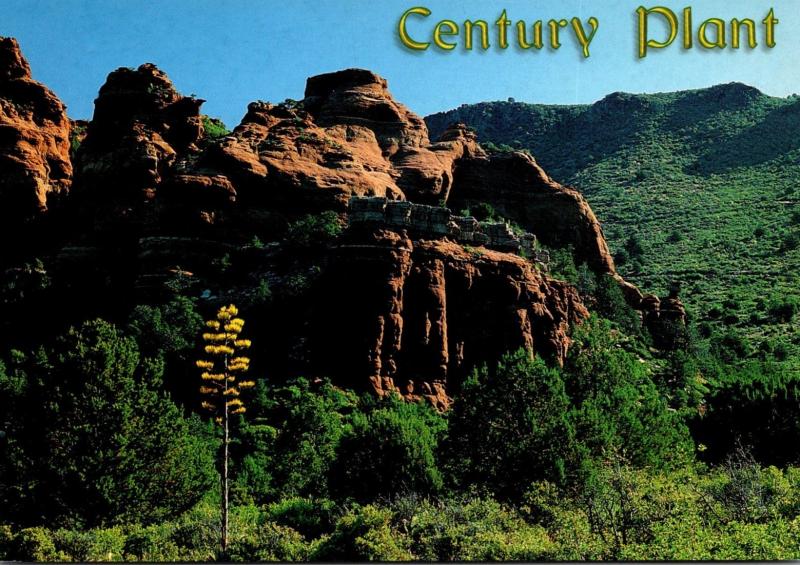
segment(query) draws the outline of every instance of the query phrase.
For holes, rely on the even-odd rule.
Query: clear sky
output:
[[[90,118],[96,93],[110,70],[152,61],[167,72],[181,92],[205,98],[204,112],[222,118],[230,127],[237,124],[251,100],[281,101],[286,98],[302,98],[307,76],[349,67],[369,68],[387,78],[393,95],[421,115],[469,103],[513,97],[520,101],[567,104],[592,102],[613,91],[652,92],[697,88],[734,80],[751,84],[772,95],[783,96],[800,91],[800,0],[659,0],[651,3],[643,0],[85,0],[1,0],[0,34],[18,38],[37,79],[51,87],[64,101],[72,118]],[[504,8],[512,22],[555,18],[598,17],[600,27],[590,46],[591,58],[583,59],[569,27],[558,51],[499,50],[492,25],[491,49],[413,52],[400,45],[396,24],[405,10],[414,6],[427,6],[433,15],[410,21],[409,29],[418,40],[429,41],[434,26],[440,19],[496,21]],[[666,5],[679,14],[685,6],[693,6],[695,26],[707,18],[751,18],[760,23],[772,6],[780,22],[776,28],[776,47],[709,52],[698,48],[684,52],[678,39],[673,46],[640,60],[636,57],[637,33],[636,8]],[[653,18],[653,35],[663,37],[665,28]],[[763,25],[758,25],[758,42],[764,44]]]

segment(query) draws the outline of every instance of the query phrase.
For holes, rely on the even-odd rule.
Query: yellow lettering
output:
[[[495,23],[498,27],[498,44],[501,49],[506,49],[508,46],[507,33],[507,29],[511,22],[507,17],[506,10],[504,9],[497,21]]]
[[[688,49],[692,48],[693,44],[692,25],[692,11],[691,7],[684,8],[683,17],[683,23],[684,27],[683,32],[684,48]]]
[[[592,30],[591,34],[587,37],[581,21],[580,19],[576,17],[571,22],[577,38],[582,47],[584,57],[587,58],[590,56],[589,47],[597,31],[599,24],[597,18],[591,16],[588,20],[588,24],[591,26]]]
[[[710,18],[702,23],[698,32],[698,40],[702,47],[709,49],[716,48],[724,49],[727,45],[725,39],[725,23],[723,20],[716,18]],[[707,32],[709,26],[716,26],[716,38],[713,42],[708,39]]]
[[[671,45],[677,36],[678,32],[678,19],[674,12],[667,8],[663,7],[656,7],[648,9],[641,6],[637,9],[639,24],[639,58],[643,58],[647,56],[647,49],[660,49]],[[669,35],[666,41],[660,42],[650,39],[648,35],[648,18],[650,14],[656,14],[664,17],[669,26]]]
[[[409,35],[406,28],[406,20],[411,15],[418,15],[424,17],[430,16],[431,11],[424,7],[413,7],[405,12],[400,19],[398,26],[398,33],[403,44],[410,49],[419,50],[425,50],[429,47],[430,43],[425,41],[425,43],[414,41]]]
[[[464,23],[465,37],[465,49],[471,50],[473,46],[473,28],[480,28],[481,40],[481,45],[484,50],[489,49],[489,30],[487,22],[482,20],[477,20],[473,22],[467,19]]]
[[[533,43],[528,43],[525,29],[526,25],[524,21],[517,22],[518,40],[519,46],[523,49],[529,49],[531,48],[542,49],[543,45],[542,24],[542,20],[537,20],[533,26]]]
[[[774,9],[770,9],[770,11],[762,22],[764,24],[766,33],[766,39],[765,43],[769,48],[773,48],[776,46],[775,35],[775,26],[780,22],[774,15]]]
[[[747,27],[748,40],[748,44],[751,49],[757,47],[756,34],[756,23],[751,19],[743,19],[745,20],[731,19],[731,42],[732,48],[738,49],[740,46],[740,31],[742,27]]]
[[[441,36],[454,36],[458,35],[458,27],[455,21],[449,20],[443,20],[437,24],[434,30],[434,43],[440,48],[446,50],[452,50],[456,47],[456,43],[448,43],[443,40]],[[443,30],[448,27],[447,31]]]

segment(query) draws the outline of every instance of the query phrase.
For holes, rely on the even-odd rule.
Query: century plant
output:
[[[201,371],[202,385],[199,390],[203,397],[201,406],[212,414],[216,423],[223,428],[223,443],[221,451],[221,524],[220,543],[223,555],[227,550],[228,543],[229,503],[229,464],[230,416],[247,412],[239,392],[254,386],[256,382],[249,380],[241,380],[244,373],[248,371],[250,360],[241,353],[251,347],[250,340],[240,338],[245,321],[237,317],[238,309],[233,304],[219,309],[215,318],[205,322],[206,330],[202,335],[207,358],[196,361],[196,365]]]

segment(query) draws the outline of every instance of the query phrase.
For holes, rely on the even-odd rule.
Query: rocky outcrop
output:
[[[138,69],[122,68],[110,73],[95,102],[95,111],[76,156],[76,195],[80,198],[82,207],[101,205],[103,215],[110,213],[111,219],[129,216],[146,203],[154,200],[162,181],[170,175],[175,164],[179,158],[197,150],[196,144],[203,132],[199,109],[204,100],[180,95],[165,73],[152,64],[143,64]]]
[[[102,100],[129,91],[108,85],[151,84],[138,78],[143,73],[149,78],[162,76],[148,65],[135,72],[124,71],[101,90],[95,119],[110,124],[109,131],[136,132],[145,127],[150,136],[133,136],[137,147],[158,148],[161,139],[175,152],[149,158],[151,173],[140,186],[153,187],[152,197],[169,216],[168,226],[180,226],[190,234],[260,234],[279,215],[289,218],[326,209],[345,213],[351,197],[370,196],[425,205],[446,203],[456,211],[480,202],[490,202],[500,213],[519,222],[543,242],[554,247],[572,245],[579,261],[586,261],[596,272],[617,275],[599,223],[581,194],[552,181],[529,154],[489,155],[480,148],[473,133],[461,124],[448,128],[437,142],[430,142],[424,122],[390,96],[385,80],[367,71],[353,69],[309,78],[304,100],[276,105],[254,101],[234,132],[189,158],[181,157],[168,128],[162,126],[165,109],[179,102],[181,97],[166,87],[168,105],[130,113],[134,116],[107,119]],[[515,256],[484,249],[466,251],[456,237],[435,238],[397,225],[391,229],[353,226],[345,243],[326,259],[322,294],[308,328],[317,370],[357,389],[369,385],[381,394],[394,389],[412,397],[422,394],[440,405],[475,363],[490,361],[509,350],[522,347],[562,362],[569,346],[568,327],[587,314],[575,290],[538,272],[532,263]],[[642,301],[637,289],[617,278],[635,305]],[[85,142],[89,154],[93,125]],[[336,327],[346,320],[350,333]],[[192,135],[181,142],[185,153]]]
[[[517,253],[537,262],[546,268],[549,262],[549,254],[536,249],[536,237],[529,233],[516,234],[507,222],[481,222],[471,216],[456,216],[446,207],[418,204],[406,201],[392,201],[379,197],[350,197],[347,213],[349,226],[372,226],[406,230],[414,239],[441,239],[446,237],[464,245],[478,245],[502,251]]]
[[[57,195],[66,193],[71,186],[72,168],[70,160],[70,124],[64,104],[46,87],[32,79],[30,67],[22,55],[17,41],[12,38],[0,38],[0,221],[5,229],[18,225],[47,211],[49,203]]]
[[[380,229],[360,232],[352,230],[339,245],[319,286],[326,292],[314,309],[312,348],[318,367],[348,386],[363,388],[365,380],[380,394],[393,390],[412,397],[420,394],[437,403],[447,403],[436,390],[457,391],[466,373],[478,364],[495,360],[507,351],[523,348],[562,363],[569,348],[569,328],[589,315],[573,286],[549,279],[527,261],[515,255],[484,249],[469,251],[454,242],[443,240],[411,240],[402,232]]]
[[[546,245],[554,247],[573,245],[577,262],[585,261],[596,272],[615,273],[614,265],[600,225],[588,204],[578,191],[563,186],[552,180],[530,155],[520,152],[510,154],[477,156],[461,161],[456,171],[455,184],[449,203],[452,209],[468,208],[480,202],[489,202],[503,216],[516,221],[534,233]]]
[[[272,210],[344,210],[350,196],[377,196],[435,205],[445,204],[458,211],[477,201],[488,202],[509,218],[518,221],[546,244],[556,246],[572,244],[580,258],[599,272],[616,272],[598,221],[579,192],[554,183],[530,156],[520,153],[504,156],[489,155],[480,148],[473,132],[458,123],[444,132],[439,141],[430,143],[423,120],[392,99],[385,80],[368,71],[353,69],[309,78],[304,101],[293,104],[252,103],[241,124],[227,138],[207,149],[186,175],[178,175],[164,192],[175,196],[178,210],[184,202],[203,203],[185,211],[189,220],[221,223],[226,217],[240,223],[244,214],[260,207]]]
[[[487,155],[468,128],[456,124],[431,143],[424,121],[391,97],[385,80],[368,71],[353,69],[309,78],[304,100],[276,105],[254,101],[233,133],[215,141],[204,139],[200,99],[182,96],[158,67],[147,64],[113,71],[100,90],[91,123],[74,125],[75,172],[66,213],[71,229],[51,261],[60,284],[71,291],[71,307],[117,301],[119,294],[157,295],[165,282],[178,277],[203,299],[234,300],[256,296],[255,287],[265,282],[286,298],[272,308],[278,322],[255,320],[285,351],[279,373],[301,372],[333,377],[339,384],[428,400],[444,409],[471,368],[519,347],[562,363],[570,346],[569,328],[589,314],[571,285],[548,278],[539,265],[513,253],[538,240],[552,247],[573,246],[577,258],[598,272],[615,275],[632,303],[643,308],[645,322],[666,328],[681,318],[681,303],[644,301],[640,292],[617,276],[599,223],[580,194],[553,181],[528,154]],[[47,209],[51,196],[70,190],[70,123],[58,98],[30,78],[30,72],[13,39],[0,42],[0,211],[33,216]],[[351,198],[374,197],[363,201],[366,221],[355,221],[336,244],[295,247],[284,238],[288,221],[327,209],[346,215]],[[531,232],[517,237],[504,223],[480,224],[473,218],[450,214],[484,201]],[[257,235],[269,244],[246,246]]]
[[[654,295],[648,294],[642,298],[641,310],[643,314],[643,320],[653,338],[654,345],[660,349],[673,350],[682,346],[681,340],[685,339],[685,333],[687,321],[687,314],[684,306],[678,297],[674,295],[661,299]]]
[[[394,100],[388,90],[387,81],[372,72],[361,69],[350,69],[316,76],[308,79],[305,93],[304,106],[314,117],[316,122],[324,127],[343,124],[363,126],[373,131],[382,148],[390,152],[400,146],[421,146],[427,144],[428,138],[427,128],[421,118]]]
[[[275,105],[263,102],[251,103],[241,123],[228,137],[208,148],[185,176],[177,175],[165,188],[171,209],[181,212],[183,201],[200,202],[205,204],[184,210],[184,220],[195,225],[200,222],[221,223],[227,218],[239,225],[253,224],[252,211],[260,209],[292,211],[330,209],[343,211],[350,196],[379,196],[433,204],[447,199],[453,184],[453,172],[457,161],[474,154],[483,154],[473,136],[464,130],[431,145],[423,120],[395,101],[388,92],[385,80],[367,71],[355,69],[309,78],[304,101]],[[198,175],[218,179],[207,183],[213,190],[203,190],[192,198],[192,186],[199,187]],[[231,197],[224,202],[206,202],[208,193]],[[229,181],[235,188],[235,194],[226,188]]]

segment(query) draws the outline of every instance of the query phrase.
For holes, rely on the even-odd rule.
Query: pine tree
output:
[[[230,420],[231,416],[244,413],[246,409],[240,397],[240,392],[255,385],[255,381],[239,380],[249,368],[250,359],[240,354],[251,346],[251,342],[240,337],[245,321],[237,317],[238,309],[233,305],[220,308],[215,319],[206,321],[206,327],[212,331],[203,333],[204,350],[209,359],[196,361],[196,366],[203,371],[201,375],[203,383],[199,390],[203,396],[202,407],[212,413],[216,423],[223,428],[223,440],[221,458],[221,532],[220,543],[223,556],[226,552],[228,544],[229,488],[229,464]]]
[[[195,506],[214,481],[213,444],[196,432],[194,419],[185,419],[179,407],[163,392],[163,364],[160,359],[142,357],[135,341],[108,322],[94,319],[66,332],[52,347],[42,348],[30,357],[15,351],[4,379],[0,370],[0,426],[5,423],[6,438],[0,441],[0,515],[5,522],[88,529],[137,522],[145,525],[167,521]]]

